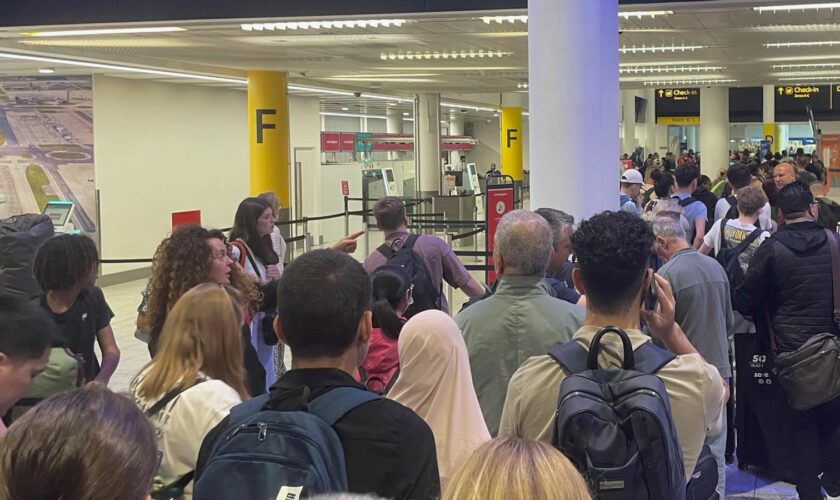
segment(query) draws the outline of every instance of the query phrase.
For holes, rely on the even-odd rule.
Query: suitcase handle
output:
[[[615,333],[622,341],[624,353],[622,365],[622,369],[627,370],[635,370],[635,360],[631,341],[625,331],[619,328],[612,326],[607,326],[598,331],[593,339],[588,353],[587,366],[589,370],[594,370],[598,369],[597,359],[599,353],[600,343],[603,336],[609,333]]]

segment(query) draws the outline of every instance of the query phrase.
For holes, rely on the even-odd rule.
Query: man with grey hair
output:
[[[550,226],[541,216],[526,210],[516,210],[506,214],[501,220],[495,233],[494,266],[499,279],[496,293],[464,310],[454,318],[462,331],[469,353],[473,382],[486,423],[492,435],[497,434],[508,383],[513,374],[525,360],[532,356],[544,354],[554,346],[568,341],[581,324],[583,316],[582,309],[551,296],[544,278],[552,249],[553,238]]]
[[[574,266],[568,261],[572,251],[571,238],[573,231],[574,218],[563,211],[551,208],[540,208],[534,211],[548,222],[552,232],[553,250],[550,257],[545,279],[553,291],[552,295],[573,304],[585,305],[585,301],[579,293],[558,276],[566,266]],[[571,269],[567,273],[571,275]]]
[[[665,263],[656,273],[667,279],[673,290],[676,301],[675,321],[683,328],[687,338],[708,363],[716,367],[727,385],[732,375],[729,354],[730,337],[734,329],[734,318],[730,294],[729,281],[725,271],[717,261],[693,249],[685,239],[686,234],[682,224],[676,217],[660,214],[653,221],[653,230],[656,237],[654,248],[657,255]],[[724,425],[718,434],[707,437],[705,442],[710,448],[717,462],[719,475],[718,492],[721,498],[725,498],[725,453],[727,429]]]

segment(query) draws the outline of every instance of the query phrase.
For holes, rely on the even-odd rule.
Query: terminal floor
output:
[[[141,298],[140,294],[146,283],[145,279],[107,287],[103,289],[107,300],[115,314],[112,324],[122,354],[119,366],[111,381],[110,386],[114,391],[126,391],[132,378],[150,360],[146,345],[134,337],[136,314],[136,310]],[[791,485],[766,479],[738,469],[734,464],[727,467],[727,498],[739,499],[792,500],[797,498],[795,490]],[[453,294],[453,301],[458,309],[465,300],[464,295],[456,289]],[[472,272],[477,279],[482,280],[481,272]],[[287,359],[287,366],[290,366],[290,359]]]

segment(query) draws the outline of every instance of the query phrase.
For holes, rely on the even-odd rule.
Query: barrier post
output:
[[[494,239],[497,225],[503,216],[507,213],[513,210],[515,201],[514,194],[515,182],[508,176],[502,176],[488,179],[485,195],[485,217],[486,221],[485,244],[485,250],[488,254],[492,254],[494,247]],[[493,283],[496,279],[495,271],[490,268],[486,271],[485,278],[485,283]],[[492,258],[486,257],[486,265],[492,266]]]
[[[364,251],[365,249],[364,255],[366,256],[370,254],[369,249],[370,245],[369,238],[369,230],[368,205],[368,201],[367,197],[363,193],[362,207],[364,226]]]
[[[450,315],[453,310],[453,287],[448,283],[446,283],[447,291],[446,290],[447,296],[447,301],[449,305],[450,309]],[[451,250],[453,245],[452,234],[446,232],[446,241],[448,246],[449,246]]]
[[[304,247],[304,253],[305,253],[309,252],[312,248],[312,236],[309,232],[304,232],[304,241],[303,239]]]
[[[346,235],[350,234],[349,223],[349,198],[346,194],[344,197],[344,234]]]

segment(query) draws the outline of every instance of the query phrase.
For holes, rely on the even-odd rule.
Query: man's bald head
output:
[[[796,180],[794,167],[788,163],[780,163],[773,169],[773,176],[776,187],[780,189]]]

